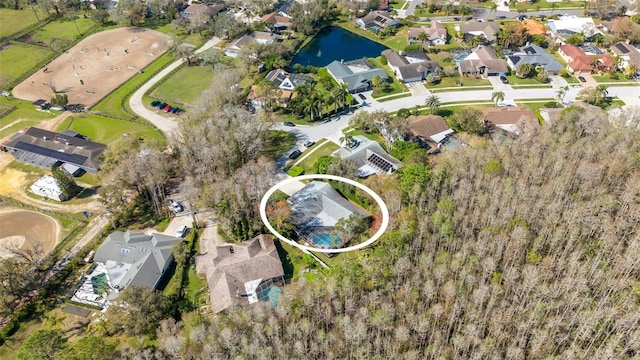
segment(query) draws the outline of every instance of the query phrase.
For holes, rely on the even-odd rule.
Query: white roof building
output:
[[[59,186],[57,181],[53,177],[49,175],[45,175],[39,179],[33,184],[31,185],[30,190],[35,194],[50,199],[58,201],[64,201],[68,199]]]

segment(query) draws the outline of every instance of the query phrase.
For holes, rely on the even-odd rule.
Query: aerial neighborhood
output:
[[[255,0],[30,2],[0,1],[0,359],[192,359],[243,358],[394,359],[410,358],[593,359],[635,359],[640,353],[638,256],[640,89],[640,11],[634,2],[514,1],[461,2],[410,0],[352,1],[316,0],[260,1]]]

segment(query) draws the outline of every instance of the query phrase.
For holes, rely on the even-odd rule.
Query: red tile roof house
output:
[[[567,70],[572,73],[590,73],[595,70],[600,71],[605,71],[614,69],[616,65],[612,56],[608,54],[602,54],[592,55],[586,54],[583,50],[572,44],[565,44],[560,47],[558,51],[560,55],[567,63]],[[597,62],[593,62],[595,58],[597,58]]]
[[[427,41],[430,46],[445,45],[447,42],[447,31],[444,25],[437,21],[433,21],[430,28],[424,27],[415,28],[413,27],[409,28],[408,35],[408,43],[410,44],[419,43],[423,43],[419,38],[421,33],[427,33]]]
[[[488,108],[483,111],[486,123],[490,130],[493,127],[515,135],[519,135],[524,131],[526,131],[540,128],[539,120],[535,114],[530,108],[523,106],[516,107],[504,107]]]

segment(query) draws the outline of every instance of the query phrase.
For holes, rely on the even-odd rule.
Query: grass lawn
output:
[[[153,91],[151,95],[155,98],[161,99],[167,102],[174,102],[186,105],[191,105],[198,100],[204,90],[210,86],[214,78],[214,73],[211,66],[185,66],[172,75]]]
[[[361,28],[353,22],[349,21],[347,17],[341,17],[340,20],[334,22],[333,25],[340,27],[361,36],[384,45],[396,51],[403,50],[407,44],[408,27],[401,27],[395,36],[380,36],[370,31]]]
[[[185,290],[185,294],[191,303],[195,304],[199,307],[203,302],[202,297],[207,291],[207,279],[198,275],[193,267],[190,265],[187,274],[187,285]]]
[[[0,105],[10,107],[15,105],[16,109],[0,119],[0,138],[10,135],[22,128],[26,126],[32,126],[37,124],[43,120],[52,118],[56,116],[58,112],[52,111],[50,114],[49,112],[37,111],[31,102],[17,99],[11,99],[3,97],[0,97]]]
[[[17,10],[4,8],[0,8],[0,39],[16,33],[36,23],[38,20],[31,9]],[[36,11],[42,20],[44,17],[39,8],[35,7]]]
[[[625,83],[638,84],[636,83],[638,82],[633,79],[628,79],[621,75],[617,79],[613,79],[608,76],[604,75],[594,75],[592,76],[595,81],[599,83]]]
[[[170,64],[175,60],[171,52],[167,52],[144,69],[144,73],[138,74],[122,85],[91,108],[91,110],[99,112],[105,115],[127,119],[134,117],[128,106],[128,98],[130,94],[145,83],[161,70]],[[125,106],[129,113],[121,105],[124,99]]]
[[[79,17],[75,21],[67,19],[61,19],[53,21],[42,27],[30,33],[32,40],[37,42],[41,42],[48,45],[53,38],[59,38],[73,41],[83,34],[89,29],[95,25],[95,22],[90,18]]]
[[[510,75],[506,76],[509,82],[509,84],[516,85],[549,85],[547,84],[542,83],[534,78],[520,78],[514,75]]]
[[[44,48],[15,44],[11,44],[1,49],[0,52],[0,82],[0,87],[2,87],[29,70],[48,57],[52,55],[52,53],[48,48]]]
[[[548,2],[545,0],[540,0],[532,4],[528,4],[525,2],[517,2],[514,6],[510,6],[510,10],[518,12],[523,11],[537,11],[545,9],[554,10],[554,9],[577,8],[584,8],[585,2],[572,1],[552,2]],[[481,3],[477,4],[482,6]]]
[[[443,77],[439,83],[435,85],[431,85],[425,84],[426,89],[434,89],[450,87],[459,87],[482,86],[491,86],[490,81],[485,79],[477,79],[473,77],[455,76],[457,77]],[[456,81],[459,81],[463,84],[456,83]]]
[[[136,138],[143,138],[145,142],[164,141],[162,135],[150,126],[138,123],[128,121],[102,117],[98,115],[88,114],[80,114],[66,119],[57,127],[56,131],[62,131],[66,129],[70,129],[89,137],[92,141],[109,144],[122,137],[125,132]]]
[[[300,163],[296,165],[304,167],[304,174],[313,174],[313,166],[317,159],[323,156],[328,156],[340,148],[340,146],[330,141],[326,141],[320,144],[317,144],[312,148],[313,152]]]
[[[278,130],[269,130],[266,134],[266,138],[263,140],[267,143],[267,147],[264,154],[265,155],[273,159],[276,159],[295,145],[296,141],[295,136],[290,133],[286,131]]]
[[[563,77],[563,78],[567,83],[572,84],[579,84],[580,82],[577,78],[573,76],[568,76],[570,77]]]

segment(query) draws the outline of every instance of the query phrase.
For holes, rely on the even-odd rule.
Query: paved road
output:
[[[180,59],[168,66],[142,86],[132,95],[129,101],[129,104],[132,110],[139,116],[149,121],[164,133],[168,135],[177,129],[177,123],[171,118],[163,116],[161,113],[147,109],[143,104],[142,99],[145,93],[154,85],[183,63],[185,62],[185,59]],[[221,40],[215,36],[200,48],[195,51],[196,54],[202,53],[218,44]]]

